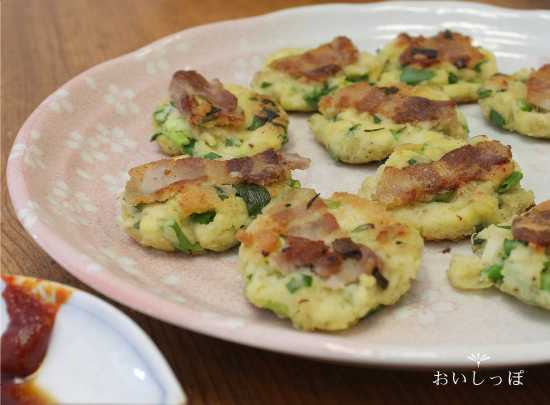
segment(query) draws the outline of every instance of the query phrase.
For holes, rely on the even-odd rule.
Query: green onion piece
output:
[[[209,160],[214,160],[222,157],[222,156],[213,152],[209,152],[202,157]]]
[[[203,251],[202,247],[197,243],[192,244],[187,238],[179,226],[177,222],[175,222],[169,226],[173,229],[176,234],[178,240],[178,244],[174,247],[179,250],[185,253],[190,254],[201,252]]]
[[[236,141],[232,138],[227,138],[224,143],[225,143],[225,146],[229,147],[236,146]]]
[[[520,182],[523,177],[522,173],[518,171],[514,171],[511,175],[506,178],[499,186],[496,191],[500,194],[503,194],[507,192]]]
[[[273,84],[269,82],[262,82],[260,86],[262,89],[270,87]]]
[[[449,72],[448,75],[448,82],[449,84],[453,84],[457,83],[459,79],[457,75],[456,76],[453,72]]]
[[[298,290],[304,287],[309,287],[312,285],[313,281],[313,277],[309,275],[304,274],[300,274],[300,276],[298,277],[292,277],[289,282],[287,282],[286,286],[288,290],[291,294],[295,293]]]
[[[483,271],[483,272],[491,281],[495,282],[499,282],[503,279],[502,270],[503,266],[501,265],[496,264],[490,266],[484,270]]]
[[[532,104],[531,104],[526,101],[522,99],[518,99],[517,102],[517,104],[520,110],[523,111],[528,112],[532,111],[533,107]]]
[[[489,119],[495,126],[502,129],[506,122],[505,121],[504,117],[499,113],[493,109],[492,108],[489,115]]]
[[[524,245],[524,242],[517,240],[515,240],[505,239],[503,243],[503,252],[502,257],[503,259],[507,259],[515,248],[520,245]]]
[[[487,98],[487,97],[491,96],[492,92],[493,91],[489,89],[485,89],[481,88],[478,91],[478,97],[481,99]]]
[[[367,73],[359,75],[350,75],[346,76],[346,80],[353,83],[359,82],[366,81],[369,79],[369,74]]]
[[[222,201],[228,198],[229,198],[227,194],[224,189],[218,186],[214,186],[214,187],[216,191],[217,195]]]
[[[395,130],[391,130],[392,135],[396,142],[400,140],[401,133],[404,131],[405,127],[402,127],[402,128]]]
[[[190,215],[191,222],[195,223],[204,224],[208,224],[213,221],[216,215],[216,211],[212,210],[200,213],[194,213]]]
[[[375,228],[374,227],[374,225],[370,223],[366,223],[358,226],[351,231],[353,233],[357,232],[361,232]]]
[[[162,133],[156,133],[152,135],[150,139],[150,142],[154,142],[161,134],[162,136]]]
[[[496,225],[498,228],[507,229],[509,230],[512,229],[512,226],[508,225]]]
[[[541,289],[550,292],[550,261],[546,261],[544,264],[543,270],[541,276]]]
[[[361,126],[359,125],[361,124],[356,124],[352,126],[348,129],[347,135],[351,135],[355,129],[356,129]]]
[[[315,88],[312,92],[307,94],[303,97],[306,102],[310,107],[314,108],[318,108],[318,105],[321,98],[327,95],[331,92],[337,88],[337,86],[330,86],[325,81],[322,88]]]
[[[272,110],[268,109],[263,109],[263,114],[265,115],[255,115],[253,118],[252,122],[248,128],[246,130],[253,131],[263,126],[267,123],[271,122],[280,115],[276,112]]]
[[[482,61],[478,63],[474,66],[474,70],[479,73],[481,73],[481,68],[483,64],[487,62],[487,61],[483,60],[485,61]]]
[[[452,190],[440,193],[434,196],[434,197],[431,202],[438,202],[447,203],[451,201],[455,196],[456,192]]]
[[[374,115],[373,116],[373,122],[376,124],[380,123],[382,121],[378,116]]]
[[[300,181],[290,178],[288,181],[288,185],[292,188],[300,188],[301,186],[301,185]]]
[[[415,85],[420,83],[420,82],[432,79],[436,74],[430,70],[422,69],[418,69],[406,67],[402,72],[400,76],[400,81],[406,83],[410,85]]]
[[[156,124],[160,126],[161,125],[165,122],[172,111],[173,107],[169,104],[165,105],[164,105],[158,109],[153,113],[153,118]]]
[[[182,146],[182,149],[183,153],[188,155],[193,156],[193,152],[196,141],[196,139],[192,138],[190,138],[188,143],[187,144]]]
[[[407,161],[409,165],[412,165],[410,166],[417,164],[417,160],[412,158]]]
[[[271,200],[271,196],[267,189],[262,186],[256,184],[248,183],[242,183],[233,185],[236,191],[237,196],[241,197],[245,202],[247,207],[248,213],[250,217],[254,217],[258,215],[261,211]]]

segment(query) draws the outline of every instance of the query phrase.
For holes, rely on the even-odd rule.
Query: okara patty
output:
[[[473,250],[478,256],[454,256],[451,265],[448,275],[452,285],[461,289],[480,289],[495,286],[504,292],[512,295],[524,302],[550,310],[550,200],[538,205],[526,214],[516,217],[511,224],[491,225],[472,237]]]
[[[285,111],[268,96],[263,96],[241,86],[231,85],[224,86],[217,80],[209,82],[195,71],[179,71],[174,74],[170,85],[171,101],[161,105],[153,114],[155,133],[151,140],[156,140],[163,152],[171,156],[186,155],[212,159],[250,156],[270,149],[279,150],[287,140],[288,117]]]
[[[509,147],[485,137],[476,137],[468,144],[458,140],[446,139],[439,143],[420,145],[401,145],[378,170],[376,176],[367,177],[358,194],[378,201],[387,207],[396,219],[417,228],[426,240],[457,240],[473,233],[481,227],[508,220],[515,214],[523,212],[533,204],[533,193],[522,189],[519,184],[522,177],[520,170],[512,159],[512,154]]]
[[[412,85],[423,83],[441,88],[452,100],[459,102],[472,102],[478,100],[478,90],[482,82],[496,72],[496,62],[492,53],[480,47],[472,46],[470,37],[446,30],[431,37],[418,36],[414,37],[404,33],[400,34],[397,38],[381,50],[379,57],[384,66],[384,71],[380,79],[380,85],[387,85],[400,82]]]
[[[245,231],[239,233],[238,238],[242,243],[239,251],[240,269],[245,279],[245,296],[256,306],[270,310],[280,317],[289,318],[296,328],[307,330],[325,330],[330,331],[346,329],[380,306],[394,304],[409,288],[417,273],[420,264],[423,242],[417,231],[395,221],[380,205],[346,193],[336,193],[329,199],[323,199],[312,189],[292,189],[273,200]]]
[[[254,77],[252,83],[253,88],[260,93],[272,96],[288,111],[316,111],[321,97],[340,87],[360,81],[377,80],[380,73],[380,66],[376,57],[367,53],[360,53],[350,39],[341,36],[336,38],[331,42],[314,49],[283,49],[269,56],[264,67]]]
[[[453,101],[449,101],[445,93],[426,86],[418,86],[414,87],[403,85],[387,87],[374,87],[367,83],[358,83],[341,89],[323,98],[320,103],[320,114],[315,114],[308,120],[318,142],[325,146],[334,159],[348,163],[364,163],[384,159],[390,155],[397,145],[404,143],[423,143],[439,137],[429,130],[437,131],[444,135],[457,138],[467,138],[468,130],[464,117]]]
[[[227,160],[212,160],[197,158],[178,158],[161,160],[130,169],[130,176],[122,200],[121,224],[128,234],[140,244],[167,251],[181,251],[188,254],[201,254],[207,251],[224,251],[237,244],[236,233],[247,225],[276,194],[287,188],[299,186],[290,176],[290,171],[297,168],[305,169],[310,161],[293,154],[283,154],[270,150],[252,157]]]
[[[495,126],[533,137],[550,138],[550,63],[535,71],[524,69],[512,75],[496,74],[486,81],[479,91],[479,102],[484,116]]]

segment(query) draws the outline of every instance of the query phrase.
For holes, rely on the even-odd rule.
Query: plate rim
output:
[[[100,294],[108,297],[130,308],[155,318],[194,332],[248,346],[295,356],[363,366],[396,367],[404,368],[467,367],[472,364],[466,357],[473,349],[468,345],[430,349],[430,346],[413,347],[401,345],[375,345],[360,351],[331,343],[323,344],[323,353],[319,353],[320,345],[310,345],[303,337],[312,335],[301,331],[297,336],[295,330],[278,330],[277,335],[294,339],[293,346],[283,346],[272,341],[265,345],[259,338],[273,330],[268,326],[252,324],[234,334],[217,320],[202,316],[195,310],[188,310],[184,305],[160,298],[153,292],[119,278],[108,272],[94,273],[86,270],[86,262],[81,251],[73,247],[58,236],[53,228],[41,221],[36,221],[31,229],[19,218],[19,212],[29,200],[29,194],[20,166],[22,161],[10,159],[15,145],[27,140],[35,123],[47,110],[43,107],[52,101],[59,89],[76,85],[85,77],[134,56],[145,49],[180,35],[200,30],[206,27],[221,27],[236,24],[247,23],[292,14],[324,9],[373,9],[434,7],[434,3],[429,1],[391,1],[365,4],[333,3],[319,5],[291,7],[261,15],[198,25],[162,37],[135,50],[114,58],[106,60],[85,70],[63,84],[40,103],[25,121],[14,140],[7,159],[6,177],[9,195],[17,217],[23,228],[45,252],[67,271]],[[488,367],[498,367],[514,365],[530,365],[550,363],[550,353],[541,357],[550,342],[535,343],[479,345],[474,350],[494,353]],[[523,10],[462,1],[454,2],[444,1],[436,3],[438,8],[450,7],[455,8],[462,7],[519,14],[527,14],[550,20],[550,11],[542,9]],[[319,333],[319,340],[324,335]]]

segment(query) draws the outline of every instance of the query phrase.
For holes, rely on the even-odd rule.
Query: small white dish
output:
[[[151,340],[135,323],[119,310],[107,303],[89,294],[61,284],[20,276],[13,276],[13,282],[18,283],[30,280],[36,281],[36,289],[48,292],[43,296],[47,297],[50,291],[70,290],[70,297],[59,308],[51,336],[47,353],[40,367],[32,378],[35,386],[59,403],[130,404],[186,404],[186,396],[165,359]],[[10,321],[3,294],[7,285],[3,277],[0,281],[0,311],[1,317],[0,330],[3,335]]]

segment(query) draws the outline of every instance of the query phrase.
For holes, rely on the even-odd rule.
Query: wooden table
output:
[[[286,7],[317,3],[313,1],[195,0],[4,0],[2,6],[2,167],[4,171],[9,150],[19,129],[27,117],[43,99],[72,77],[92,66],[140,47],[166,35],[194,26],[211,22],[260,14]],[[450,404],[461,403],[511,404],[519,400],[525,404],[550,403],[550,366],[527,368],[524,387],[507,388],[469,385],[438,387],[432,384],[434,371],[403,371],[357,368],[322,363],[249,348],[186,331],[122,307],[152,338],[164,354],[194,404],[272,404],[390,403],[409,404],[426,403],[440,400]],[[71,276],[34,243],[17,220],[7,194],[6,183],[2,180],[2,272],[37,276],[65,283],[98,294]],[[550,0],[490,0],[485,3],[526,8],[550,8]],[[506,374],[507,369],[485,375]]]

